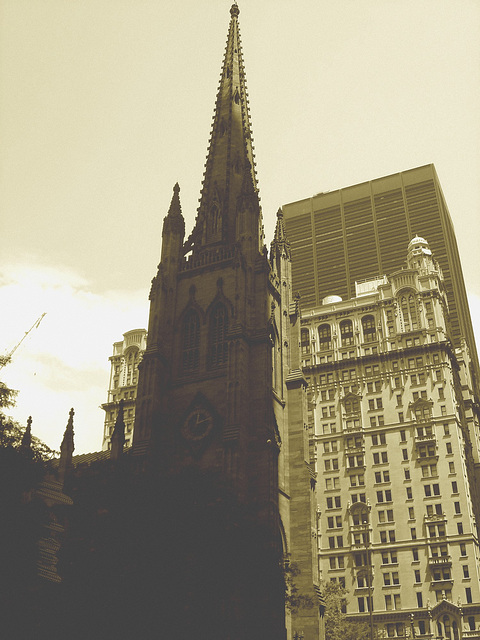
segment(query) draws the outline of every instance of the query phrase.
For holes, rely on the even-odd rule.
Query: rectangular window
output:
[[[468,603],[472,603],[472,595],[470,586],[465,588],[466,602]]]
[[[416,532],[416,528],[411,528],[411,539],[414,540],[417,538]]]
[[[421,608],[423,607],[423,600],[422,593],[420,592],[416,592],[417,604],[418,607]]]
[[[416,548],[414,548],[412,549],[413,561],[418,561],[419,558],[418,553],[418,549]]]
[[[463,534],[463,524],[460,522],[457,523],[457,528],[458,534]]]
[[[404,468],[404,475],[406,480],[410,480],[410,469],[408,468]]]
[[[469,569],[468,565],[463,565],[463,572],[464,578],[469,578]]]
[[[420,570],[415,570],[414,573],[415,579],[415,583],[420,583],[421,581],[421,579]]]
[[[406,449],[402,449],[402,454],[403,460],[408,460],[408,450]]]
[[[407,487],[406,489],[407,499],[412,499],[412,489],[411,487]]]
[[[466,546],[464,543],[461,543],[460,546],[460,554],[461,556],[465,556],[467,555]]]
[[[461,513],[461,509],[460,502],[454,502],[454,509],[456,514],[460,514]]]

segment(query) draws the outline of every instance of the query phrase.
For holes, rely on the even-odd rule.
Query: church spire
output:
[[[224,243],[233,245],[237,230],[237,210],[239,206],[245,206],[245,200],[252,201],[260,216],[252,134],[249,111],[249,104],[238,21],[239,9],[235,2],[230,9],[231,16],[226,47],[216,101],[198,212],[195,228],[185,247],[187,251],[193,247]],[[259,229],[263,228],[259,219]]]

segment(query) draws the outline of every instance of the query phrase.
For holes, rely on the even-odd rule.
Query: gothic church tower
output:
[[[238,22],[239,7],[233,4],[198,212],[192,234],[185,240],[185,226],[180,203],[180,187],[176,184],[163,228],[161,260],[151,288],[147,347],[140,368],[133,447],[133,455],[140,464],[170,478],[191,472],[208,475],[227,488],[253,527],[266,536],[273,574],[286,554],[295,561],[297,548],[307,596],[314,593],[311,486],[306,435],[306,383],[300,371],[298,352],[299,310],[291,289],[290,256],[280,211],[270,259],[264,243],[261,207],[259,201],[246,84]],[[303,613],[284,614],[284,594],[281,571],[253,603],[247,593],[225,594],[225,602],[218,604],[219,612],[227,607],[231,625],[225,638],[288,638],[300,627],[305,640],[318,638],[318,602]],[[295,400],[295,410],[289,410],[289,398]],[[296,502],[291,494],[301,486]],[[296,518],[292,532],[291,516]]]

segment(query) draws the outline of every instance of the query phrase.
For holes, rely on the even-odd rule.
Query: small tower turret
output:
[[[411,269],[417,269],[420,275],[425,275],[429,273],[437,273],[441,274],[440,268],[433,256],[428,243],[423,237],[416,236],[409,242],[407,253],[407,266]]]
[[[72,407],[69,413],[69,417],[60,448],[60,458],[58,474],[60,483],[64,485],[67,474],[73,469],[73,465],[72,461],[74,448],[74,437],[73,422],[74,410]]]
[[[32,418],[30,415],[27,420],[27,426],[22,438],[20,449],[24,454],[32,454],[31,447],[32,438],[31,431]]]
[[[162,234],[161,264],[163,273],[166,275],[175,274],[178,269],[178,263],[182,256],[182,250],[185,231],[185,222],[182,213],[179,195],[180,189],[178,182],[173,186],[173,194],[170,206],[167,215],[164,220]]]
[[[111,451],[110,458],[115,461],[119,459],[122,455],[125,442],[125,433],[124,410],[124,400],[120,399],[118,412],[111,440]]]
[[[271,243],[271,260],[272,266],[277,273],[280,274],[281,270],[280,264],[282,257],[290,259],[290,246],[286,236],[283,215],[281,208],[277,212],[277,220],[275,230],[274,237]]]

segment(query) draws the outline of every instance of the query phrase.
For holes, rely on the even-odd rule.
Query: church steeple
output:
[[[186,251],[220,243],[233,245],[245,225],[237,221],[239,208],[245,209],[246,203],[255,210],[254,214],[257,219],[255,233],[259,235],[263,245],[263,232],[258,195],[251,124],[250,125],[249,105],[238,21],[239,9],[235,2],[230,9],[231,17],[225,53],[216,101],[211,134],[207,154],[199,208],[195,227],[185,247]]]

